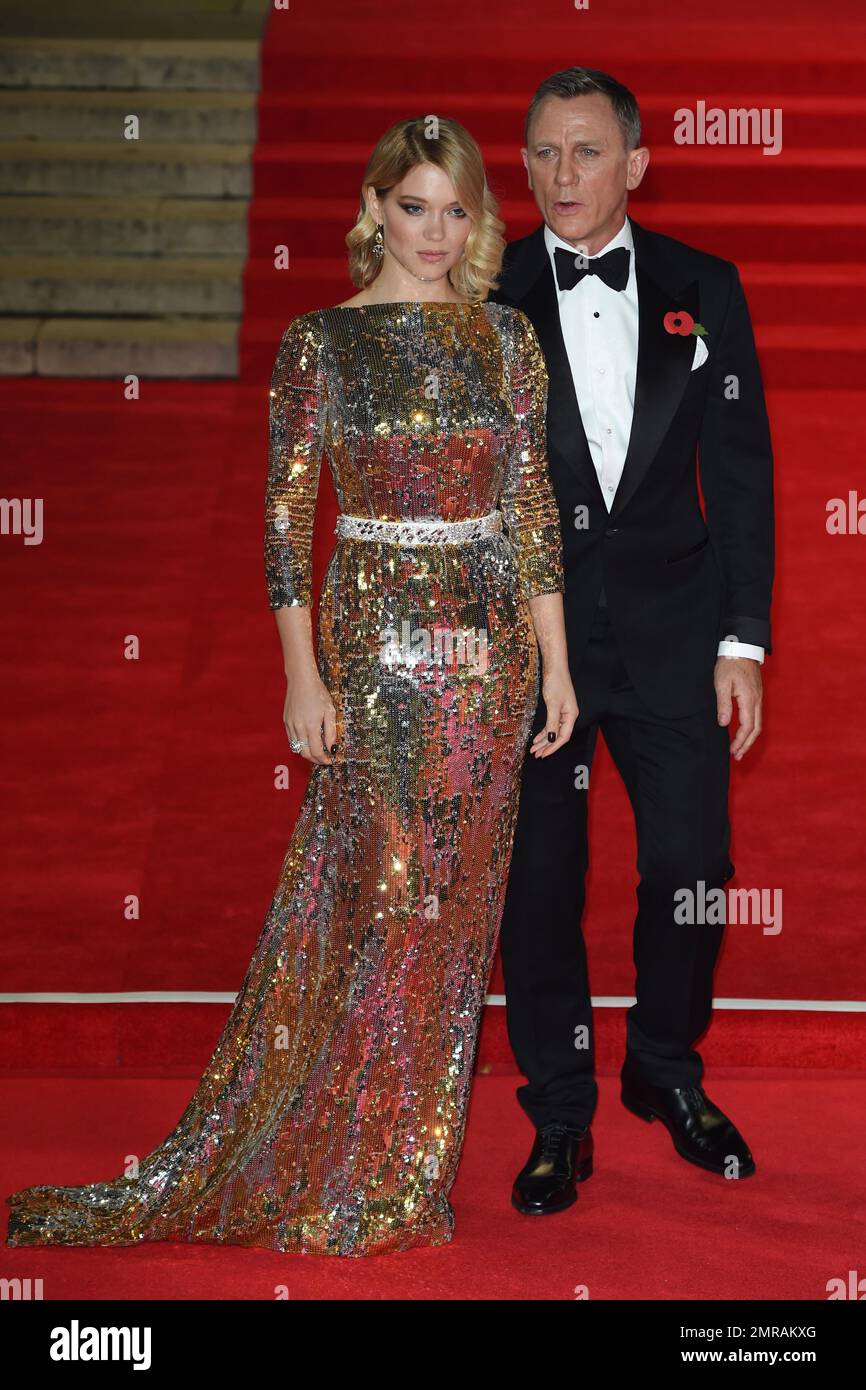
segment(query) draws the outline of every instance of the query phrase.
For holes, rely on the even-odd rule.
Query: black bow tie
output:
[[[628,283],[630,252],[628,247],[618,247],[597,258],[592,259],[576,251],[572,252],[555,246],[554,253],[557,280],[559,289],[570,290],[586,275],[597,275],[611,288],[617,291],[623,291]]]

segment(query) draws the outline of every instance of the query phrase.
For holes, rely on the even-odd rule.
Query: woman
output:
[[[448,1198],[460,1156],[481,1012],[498,933],[516,813],[519,777],[536,707],[541,662],[548,723],[531,744],[534,756],[547,757],[569,739],[578,712],[566,659],[559,522],[545,460],[546,372],[530,321],[516,309],[483,302],[500,266],[503,240],[477,145],[457,122],[405,120],[385,133],[367,166],[360,215],[348,239],[352,280],[362,291],[347,302],[292,320],[279,346],[272,379],[265,533],[266,586],[281,638],[287,679],[284,721],[292,746],[314,765],[269,913],[232,1012],[194,1095],[172,1134],[141,1162],[137,1175],[76,1187],[32,1187],[12,1195],[8,1244],[124,1245],[149,1240],[214,1242],[357,1257],[450,1241],[454,1217]],[[310,620],[311,538],[322,449],[328,454],[342,513],[321,596],[316,665]]]

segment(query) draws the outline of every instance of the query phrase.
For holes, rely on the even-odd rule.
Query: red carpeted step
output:
[[[800,265],[740,262],[738,268],[756,325],[850,322],[866,322],[866,266],[858,262],[824,264],[804,256]],[[271,259],[263,257],[249,260],[246,269],[247,340],[270,344],[289,319],[274,316],[274,308],[288,279],[293,288],[315,297],[321,306],[336,303],[355,292],[346,279],[346,263],[341,258],[312,260],[290,266],[290,274],[275,269]]]
[[[671,201],[688,197],[691,201],[718,200],[742,208],[753,200],[808,203],[811,207],[838,198],[841,189],[854,205],[866,202],[866,153],[862,148],[784,149],[777,155],[766,155],[759,146],[688,146],[654,149],[641,188],[641,196],[657,201]],[[326,200],[336,190],[348,190],[359,184],[370,149],[369,145],[319,138],[312,164],[308,142],[278,143],[259,146],[253,159],[256,198],[279,198],[288,187],[303,186],[305,197]],[[487,144],[484,153],[489,183],[499,198],[520,198],[527,177],[515,148]]]
[[[822,264],[857,261],[866,237],[866,204],[814,203],[752,203],[745,206],[700,202],[658,203],[638,195],[630,202],[630,212],[640,224],[687,242],[710,253],[740,262],[772,260],[795,265],[820,259]],[[255,198],[249,209],[249,243],[253,264],[262,257],[273,261],[275,246],[288,245],[292,267],[332,255],[336,264],[345,267],[345,235],[355,223],[358,208],[357,197],[349,193],[331,198]],[[507,225],[509,241],[528,234],[541,222],[534,204],[524,197],[516,201],[508,199],[501,202],[500,215]],[[304,277],[293,269],[291,279],[300,280]]]
[[[680,122],[674,116],[682,107],[695,112],[699,101],[708,109],[782,110],[783,149],[862,148],[866,134],[866,96],[797,95],[739,87],[732,92],[708,91],[702,86],[700,91],[640,91],[642,141],[654,151],[675,146],[674,134]],[[264,91],[259,100],[259,143],[264,146],[285,142],[290,131],[294,140],[319,140],[345,125],[350,126],[353,143],[361,142],[368,151],[393,121],[418,112],[423,92],[408,87],[391,93],[377,86],[369,90],[299,89],[295,83],[289,90]],[[510,142],[515,159],[521,144],[528,97],[516,88],[479,90],[474,82],[463,89],[452,87],[435,92],[435,112],[461,121],[483,148]]]

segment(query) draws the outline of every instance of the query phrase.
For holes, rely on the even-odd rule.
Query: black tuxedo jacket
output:
[[[541,227],[507,247],[499,286],[489,299],[521,308],[534,325],[548,368],[547,450],[550,474],[561,517],[565,579],[564,601],[570,666],[578,693],[581,659],[603,586],[621,656],[638,693],[653,712],[666,718],[688,715],[714,700],[712,677],[719,639],[729,634],[771,650],[769,615],[774,563],[772,451],[762,383],[747,304],[735,264],[641,227],[632,218],[639,309],[639,333],[634,413],[622,478],[608,514],[584,431],[560,324],[556,285]],[[685,308],[706,330],[707,361],[692,372],[696,336],[669,333],[663,324],[666,313]]]

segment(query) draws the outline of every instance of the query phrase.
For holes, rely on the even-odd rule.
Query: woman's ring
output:
[[[291,749],[295,754],[300,753],[305,746],[307,746],[307,741],[305,740],[290,739],[290,745]]]

